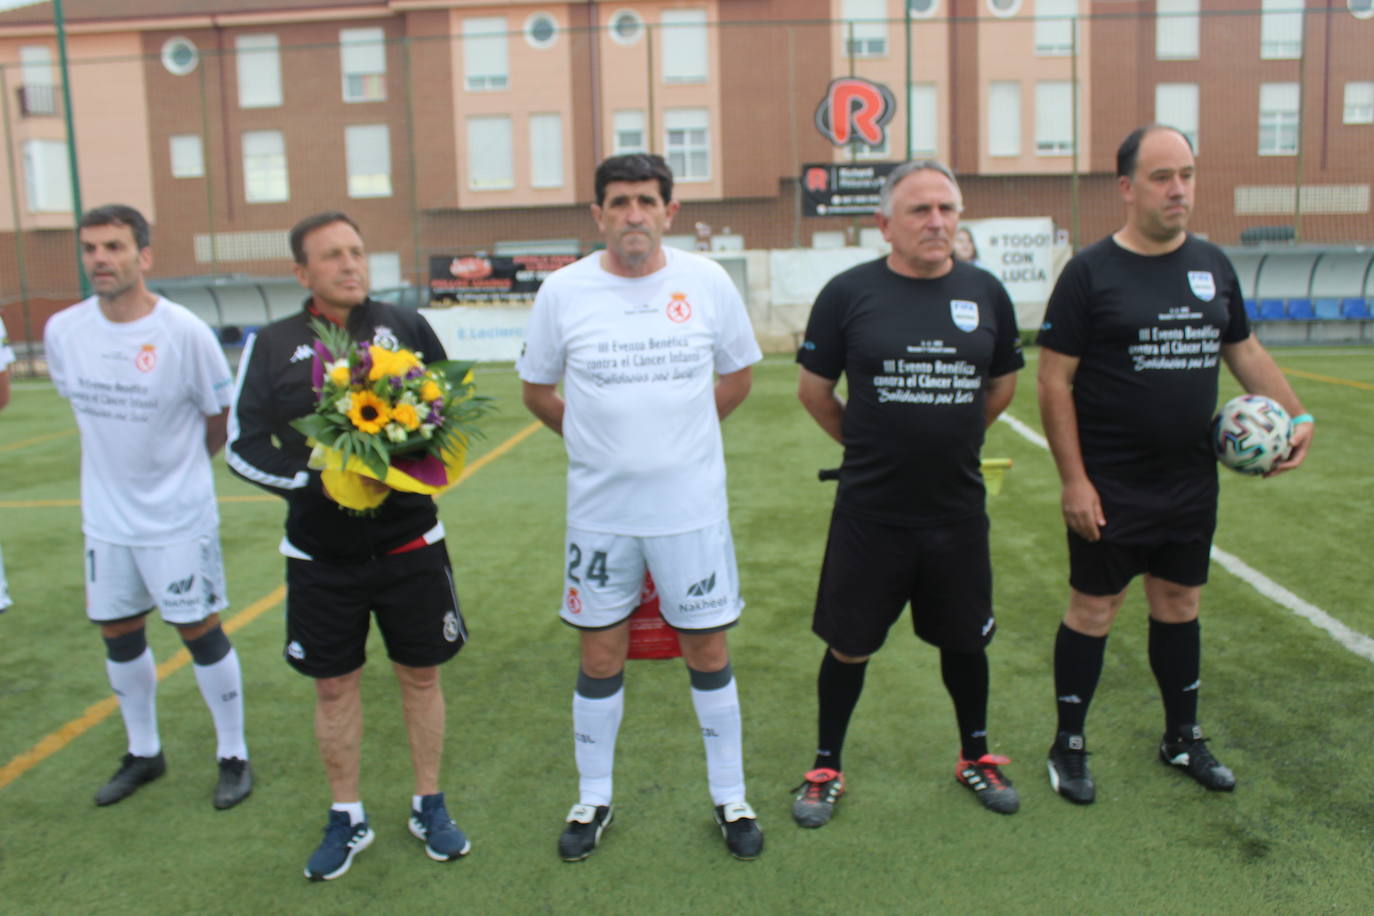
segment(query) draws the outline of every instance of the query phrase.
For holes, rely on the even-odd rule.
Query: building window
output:
[[[1076,26],[1077,0],[1035,0],[1035,54],[1043,56],[1067,56],[1073,53],[1075,46],[1075,38],[1074,31]]]
[[[1374,82],[1346,82],[1344,91],[1343,124],[1374,124]]]
[[[25,178],[25,186],[29,212],[34,213],[54,212],[67,213],[72,211],[72,196],[66,143],[58,140],[26,140],[23,145],[23,155]]]
[[[841,26],[844,30],[844,37],[847,57],[879,57],[887,54],[886,0],[843,0]]]
[[[384,30],[380,28],[340,29],[340,48],[343,101],[348,102],[382,101],[386,99],[386,48]]]
[[[281,106],[283,102],[280,58],[278,38],[274,33],[253,35],[240,35],[235,40],[239,100],[240,108],[257,108]]]
[[[1199,0],[1157,0],[1156,35],[1156,58],[1162,60],[1197,59],[1199,55],[1200,39]]]
[[[1259,120],[1259,155],[1271,156],[1296,155],[1298,151],[1299,107],[1298,83],[1262,83],[1260,87]]]
[[[1296,59],[1301,56],[1304,16],[1299,8],[1304,0],[1262,0],[1260,58],[1265,59]]]
[[[470,91],[502,90],[508,87],[507,25],[505,19],[500,17],[485,17],[463,20],[463,49],[466,89]]]
[[[679,10],[670,9],[662,11],[661,26],[663,80],[668,83],[704,82],[708,75],[708,45],[705,11],[689,9]]]
[[[938,10],[938,0],[908,0],[907,9],[913,18],[929,18],[934,16]]]
[[[187,134],[183,135],[173,135],[169,138],[171,173],[173,178],[199,178],[204,176],[204,165],[202,139],[199,134]]]
[[[199,56],[197,47],[190,39],[183,36],[178,36],[166,40],[162,46],[160,56],[164,68],[170,73],[177,76],[184,76],[194,72],[198,64]]]
[[[1347,5],[1348,9],[1355,18],[1365,20],[1374,17],[1374,0],[1347,0]]]
[[[932,83],[915,83],[909,89],[909,112],[910,148],[913,156],[936,157],[938,150],[938,117],[937,86]]]
[[[1020,156],[1020,116],[1021,110],[1019,81],[994,81],[989,84],[988,117],[988,155],[993,156]]]
[[[468,186],[474,190],[494,190],[514,188],[512,119],[508,116],[480,116],[469,118],[467,122],[468,146]]]
[[[530,162],[531,168],[530,184],[532,188],[551,188],[562,187],[564,183],[562,117],[557,113],[531,115],[529,119]]]
[[[612,15],[608,29],[613,40],[622,45],[631,45],[637,43],[644,33],[644,26],[643,21],[639,14],[631,10],[620,10]]]
[[[389,129],[386,124],[378,125],[350,125],[345,128],[345,143],[348,195],[352,198],[390,197],[392,193]]]
[[[245,198],[247,202],[280,202],[289,200],[289,183],[284,138],[280,130],[245,131],[242,136],[242,146]]]
[[[1155,122],[1175,128],[1187,137],[1195,153],[1199,147],[1198,139],[1199,117],[1199,86],[1195,83],[1161,83],[1156,86],[1155,97]]]
[[[642,153],[647,151],[645,120],[645,113],[641,110],[624,110],[613,113],[613,148],[614,154]]]
[[[1072,83],[1068,81],[1040,81],[1035,86],[1036,104],[1035,120],[1036,140],[1036,154],[1043,156],[1060,156],[1073,154],[1073,98]]]
[[[683,182],[710,180],[709,115],[707,109],[670,109],[665,112],[665,157],[676,180]]]
[[[21,116],[57,115],[59,110],[58,105],[59,93],[54,76],[52,52],[45,44],[20,47],[21,71],[21,85],[18,93]]]
[[[1013,16],[1019,11],[1021,4],[1021,0],[987,0],[987,7],[992,14],[998,17],[1004,18]]]
[[[403,286],[400,256],[398,252],[368,252],[367,257],[369,280],[369,291],[392,289]]]
[[[551,47],[555,44],[558,33],[558,25],[556,20],[551,14],[540,12],[528,17],[524,24],[524,34],[526,42],[531,46],[538,49],[545,49]]]

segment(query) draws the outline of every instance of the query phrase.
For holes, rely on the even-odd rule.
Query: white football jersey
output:
[[[0,318],[0,372],[2,372],[17,360],[15,354],[10,345],[6,329],[2,318]]]
[[[81,484],[84,533],[104,541],[129,546],[154,546],[185,541],[213,529],[218,520],[210,458],[205,446],[205,418],[225,411],[230,401],[233,380],[225,357],[210,327],[182,306],[160,297],[149,315],[130,323],[109,322],[93,296],[56,314],[48,321],[44,335],[49,371],[59,393],[71,402],[82,437]]]
[[[645,278],[621,278],[602,269],[598,251],[554,273],[540,286],[517,367],[521,379],[538,385],[563,381],[566,409],[562,428],[568,455],[567,520],[570,526],[585,530],[635,536],[671,535],[705,527],[727,518],[726,475],[714,393],[714,375],[736,372],[762,359],[744,304],[726,272],[715,261],[666,247],[667,266]]]

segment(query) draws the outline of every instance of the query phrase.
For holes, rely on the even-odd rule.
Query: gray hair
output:
[[[921,159],[906,162],[898,166],[889,174],[880,191],[879,202],[879,211],[886,217],[892,216],[892,199],[896,186],[905,178],[915,172],[926,170],[936,171],[946,177],[953,186],[959,201],[959,206],[962,211],[962,193],[955,175],[949,167],[936,159]]]

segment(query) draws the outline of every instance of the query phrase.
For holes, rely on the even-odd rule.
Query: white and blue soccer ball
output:
[[[1234,398],[1224,404],[1211,423],[1211,443],[1218,460],[1225,466],[1243,474],[1262,475],[1273,469],[1290,452],[1291,421],[1286,411],[1275,401],[1262,395],[1246,394]]]

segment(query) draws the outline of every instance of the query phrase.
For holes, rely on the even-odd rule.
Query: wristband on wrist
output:
[[[1314,417],[1309,413],[1304,413],[1291,418],[1291,426],[1297,426],[1305,423],[1314,425]]]

